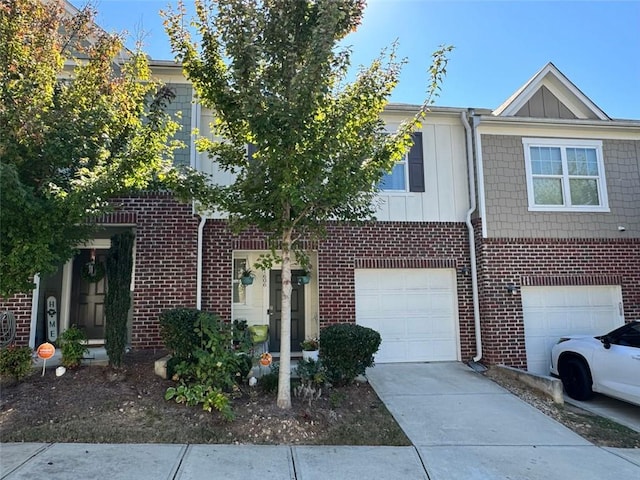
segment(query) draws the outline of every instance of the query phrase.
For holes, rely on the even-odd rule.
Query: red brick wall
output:
[[[379,222],[360,226],[345,226],[333,225],[329,227],[327,238],[321,241],[318,248],[319,311],[321,327],[334,323],[355,321],[355,289],[354,268],[456,268],[458,287],[458,307],[461,343],[461,357],[465,362],[475,355],[475,342],[471,285],[471,277],[460,272],[461,267],[469,265],[469,256],[466,226],[462,223]]]
[[[319,288],[319,310],[321,327],[336,322],[355,322],[355,299],[354,268],[459,268],[469,264],[466,225],[457,223],[389,223],[385,222],[361,226],[330,226],[326,238],[317,244],[319,266],[314,266],[318,276]],[[205,228],[203,290],[203,308],[217,313],[227,320],[231,315],[231,270],[232,250],[265,250],[269,248],[265,235],[257,230],[251,230],[239,236],[231,235],[224,222],[208,220]],[[474,355],[475,338],[474,334],[470,276],[458,273],[458,295],[462,359],[467,360]]]
[[[492,364],[501,363],[520,368],[526,368],[526,356],[521,293],[521,286],[568,285],[621,285],[626,321],[640,318],[640,239],[619,240],[615,239],[485,239],[480,241],[478,252],[480,302],[484,360]],[[509,293],[506,287],[509,282],[518,287],[516,294]]]
[[[135,224],[136,243],[135,256],[135,289],[133,297],[132,346],[136,348],[153,348],[161,346],[158,318],[160,312],[172,307],[196,307],[196,281],[198,217],[192,214],[191,205],[180,203],[167,194],[149,194],[135,197],[116,199],[117,211],[101,219],[100,223],[107,225]],[[0,308],[11,310],[17,318],[17,340],[19,344],[28,345],[31,313],[31,295],[19,295],[0,304]]]
[[[178,202],[168,195],[150,195],[120,200],[122,211],[135,213],[136,222],[135,281],[133,300],[134,309],[131,338],[132,348],[150,348],[162,346],[159,332],[158,316],[163,310],[179,307],[196,307],[197,237],[199,217],[193,215],[191,205]]]
[[[6,300],[0,301],[0,312],[9,311],[13,313],[16,321],[16,330],[15,343],[18,345],[28,345],[29,339],[31,316],[32,295],[20,294]]]
[[[335,322],[355,322],[354,268],[453,268],[457,271],[461,348],[462,359],[467,360],[475,354],[471,278],[460,272],[461,267],[469,265],[466,226],[462,223],[424,223],[383,222],[356,226],[330,225],[326,238],[317,245],[307,245],[318,250],[319,313],[322,327]],[[167,195],[144,195],[140,197],[117,199],[118,212],[103,219],[104,224],[134,223],[136,236],[135,287],[133,299],[132,344],[133,348],[153,348],[161,346],[158,317],[162,311],[173,307],[196,307],[197,239],[199,217],[192,214],[191,206],[177,202]],[[237,250],[267,250],[268,246],[265,234],[254,229],[237,236],[231,234],[224,221],[208,220],[204,228],[202,309],[219,313],[223,319],[231,319],[231,283],[232,251]],[[30,296],[12,300],[12,310],[19,316],[20,342],[27,343],[31,304]]]

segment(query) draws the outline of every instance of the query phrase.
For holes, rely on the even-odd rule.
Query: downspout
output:
[[[482,358],[482,345],[478,286],[476,257],[475,240],[475,233],[471,218],[472,214],[477,209],[476,200],[476,193],[473,154],[472,131],[471,127],[467,119],[467,112],[461,112],[461,120],[464,125],[466,136],[468,174],[470,205],[466,215],[466,223],[468,231],[468,237],[470,255],[473,305],[474,311],[474,320],[476,344],[476,356],[473,357],[473,362],[479,362]]]
[[[197,279],[196,306],[197,310],[202,310],[202,297],[203,263],[203,242],[204,228],[207,218],[202,214],[198,228],[197,251]]]
[[[204,229],[207,218],[204,214],[200,214],[200,220],[198,228],[197,249],[196,307],[198,311],[202,309],[202,294],[203,272],[203,245]],[[191,121],[192,130],[198,130],[200,126],[201,114],[201,105],[197,100],[196,91],[192,88],[192,98]],[[191,167],[202,172],[201,160],[196,147],[195,134],[190,134],[190,161]],[[193,212],[198,214],[195,201],[193,203]]]

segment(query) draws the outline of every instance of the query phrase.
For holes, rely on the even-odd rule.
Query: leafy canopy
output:
[[[372,201],[382,174],[390,170],[411,146],[411,132],[417,128],[427,106],[394,132],[388,133],[380,116],[397,81],[403,61],[396,58],[394,48],[384,53],[367,68],[362,67],[355,82],[345,85],[344,80],[349,66],[350,52],[336,45],[361,23],[364,2],[359,0],[283,0],[261,1],[221,0],[214,2],[199,0],[196,4],[197,18],[194,22],[201,45],[196,45],[184,24],[184,7],[166,15],[166,25],[177,60],[182,62],[187,76],[193,83],[202,104],[214,111],[213,139],[200,138],[198,145],[225,170],[235,173],[236,179],[232,185],[209,188],[192,181],[190,194],[197,196],[208,208],[218,208],[229,213],[232,224],[239,230],[254,224],[280,241],[283,232],[294,230],[299,234],[322,234],[328,220],[360,221],[374,214]],[[447,46],[434,54],[433,92],[438,92],[440,79],[445,72]],[[256,147],[251,159],[246,154],[246,144]]]
[[[32,275],[53,272],[59,264],[72,256],[74,249],[91,235],[98,217],[109,210],[109,198],[132,189],[145,188],[167,168],[176,144],[170,140],[179,127],[163,110],[173,94],[152,80],[146,57],[141,51],[125,52],[120,38],[97,29],[92,22],[95,11],[87,8],[75,15],[66,12],[62,2],[42,2],[38,0],[7,0],[0,4],[0,122],[1,228],[0,295],[5,297],[33,289]]]

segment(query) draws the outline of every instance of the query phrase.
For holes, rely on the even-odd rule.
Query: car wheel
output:
[[[592,384],[592,380],[589,369],[583,360],[576,358],[568,358],[561,363],[559,373],[565,390],[569,397],[579,400],[587,400],[593,397]]]

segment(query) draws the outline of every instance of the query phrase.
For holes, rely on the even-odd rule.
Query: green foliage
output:
[[[33,369],[32,349],[26,346],[20,347],[13,345],[11,345],[6,348],[0,349],[0,376],[10,376],[14,378],[16,382],[19,382],[31,373]]]
[[[134,235],[130,232],[125,232],[111,237],[111,246],[107,259],[107,268],[108,288],[105,303],[105,314],[107,319],[105,331],[105,345],[110,365],[114,367],[121,367],[123,360],[127,337],[127,324],[131,300],[131,294],[130,289],[133,264],[133,253]]]
[[[110,211],[109,198],[135,189],[148,188],[170,172],[172,154],[178,143],[170,140],[180,126],[165,113],[166,104],[173,98],[173,93],[152,80],[146,56],[141,51],[131,52],[123,64],[121,39],[93,26],[94,11],[88,7],[72,17],[64,10],[64,2],[43,2],[39,0],[12,0],[0,6],[0,205],[0,296],[7,297],[19,292],[29,292],[33,287],[32,276],[37,273],[44,275],[54,272],[59,265],[73,256],[76,247],[91,236],[101,215]]]
[[[198,309],[181,308],[163,311],[159,316],[160,330],[160,334],[164,344],[174,357],[185,359],[190,358],[195,350],[200,347],[200,337],[196,330],[199,320],[200,315],[205,314]]]
[[[238,349],[245,351],[249,349],[252,345],[251,338],[249,334],[248,326],[246,320],[239,320],[237,319],[233,321],[233,330],[232,328],[234,346]]]
[[[308,338],[301,342],[301,347],[303,351],[315,351],[319,349],[319,343],[317,338]]]
[[[169,387],[165,394],[165,399],[168,400],[174,399],[178,403],[184,403],[190,406],[194,406],[199,404],[203,404],[203,410],[210,412],[214,409],[218,410],[225,420],[233,420],[234,414],[231,407],[229,398],[219,389],[210,386],[206,386],[198,384],[189,386],[185,384],[181,384],[176,387]]]
[[[374,354],[378,351],[381,341],[379,333],[372,329],[352,323],[341,323],[332,325],[321,330],[320,339],[320,354],[330,382],[335,385],[342,385],[350,383],[360,374],[364,374],[367,367],[374,366]]]
[[[73,325],[60,335],[59,340],[62,355],[61,364],[68,368],[75,368],[80,365],[85,353],[88,352],[87,346],[87,340],[84,331]]]
[[[329,403],[331,408],[334,409],[339,408],[344,402],[346,398],[346,394],[344,392],[337,390],[333,390],[335,391],[332,391],[329,397]]]
[[[395,47],[375,60],[370,67],[361,69],[355,81],[349,85],[344,82],[350,60],[350,51],[336,45],[358,26],[362,18],[363,2],[355,0],[333,0],[251,3],[228,0],[197,1],[197,17],[194,21],[201,39],[199,51],[186,26],[183,11],[165,13],[167,29],[177,60],[181,61],[204,106],[213,109],[217,116],[212,128],[217,140],[199,139],[198,148],[210,154],[222,168],[237,173],[235,184],[194,192],[203,184],[194,184],[188,193],[199,195],[206,206],[219,206],[229,213],[236,229],[257,226],[271,234],[275,242],[282,240],[284,233],[292,230],[307,234],[323,234],[327,222],[334,220],[358,221],[372,217],[375,207],[371,201],[383,172],[390,171],[411,145],[411,132],[415,130],[437,91],[446,68],[448,47],[444,47],[434,54],[433,79],[425,106],[413,117],[389,135],[380,116],[398,79],[404,61],[395,56]],[[253,144],[256,150],[248,162],[246,144]]]
[[[178,356],[171,364],[171,377],[178,381],[178,385],[167,390],[165,398],[190,405],[203,404],[203,409],[209,411],[213,409],[220,411],[224,418],[231,419],[233,415],[229,398],[239,387],[246,377],[251,367],[251,358],[241,346],[233,345],[234,328],[232,324],[222,321],[217,315],[190,309],[177,309],[161,314],[162,335],[171,351]]]
[[[176,367],[186,360],[185,358],[172,356],[167,360],[166,366],[167,378],[171,379],[178,378],[175,377],[176,373]]]
[[[296,368],[296,372],[300,380],[301,384],[309,384],[318,387],[324,385],[326,382],[326,372],[322,360],[316,361],[312,359],[304,360],[299,361]]]
[[[279,363],[273,363],[270,367],[270,371],[259,378],[259,384],[263,391],[267,393],[273,393],[277,390],[278,386],[279,372]]]

